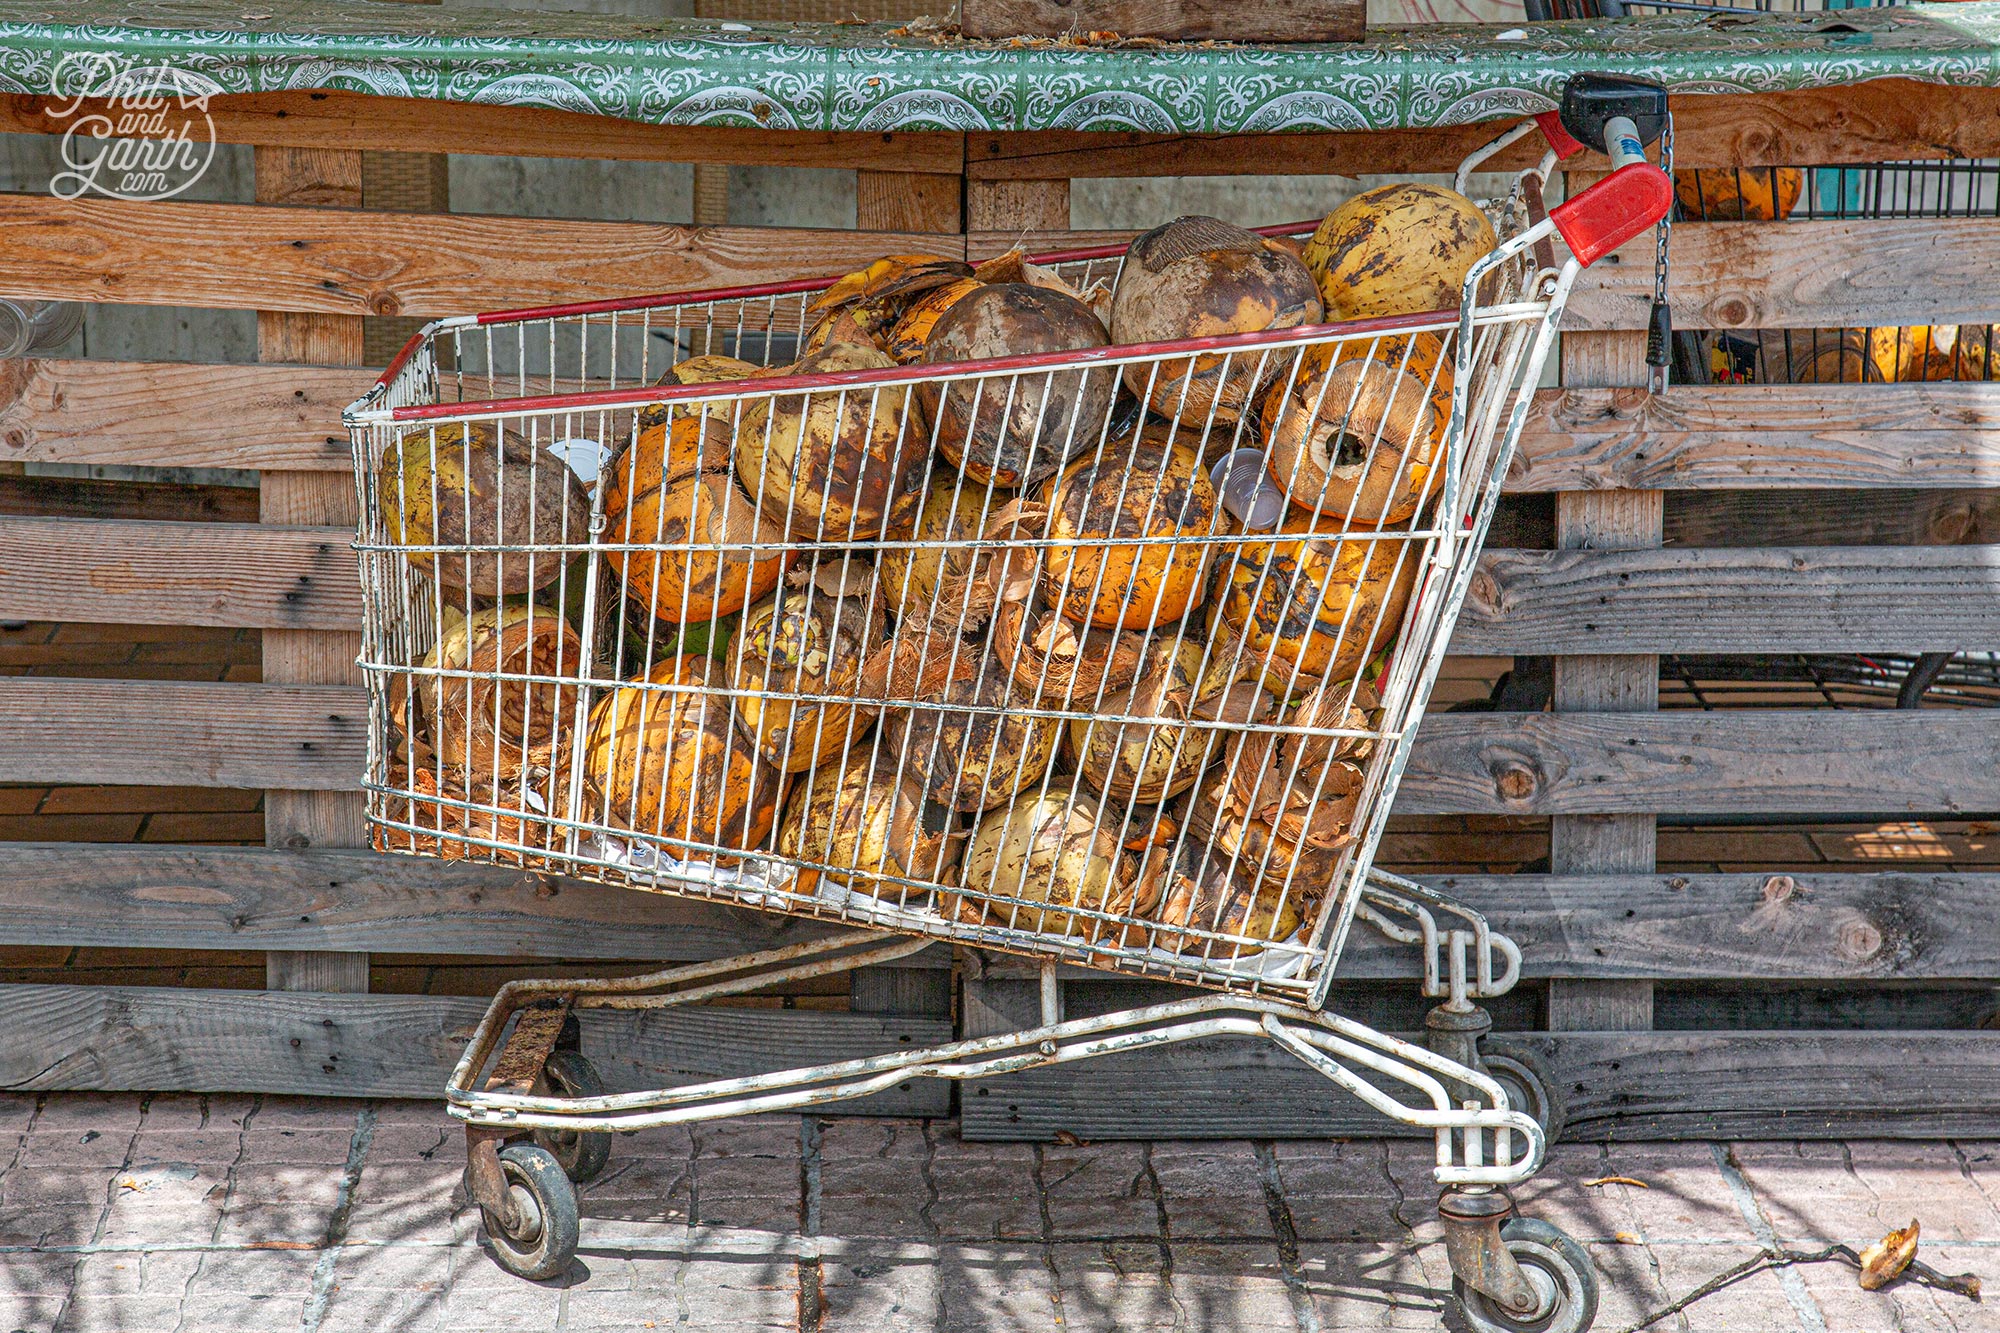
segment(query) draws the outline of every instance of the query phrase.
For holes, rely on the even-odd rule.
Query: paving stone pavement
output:
[[[1416,1141],[965,1144],[953,1122],[772,1116],[620,1137],[608,1173],[585,1192],[581,1257],[563,1280],[532,1285],[494,1266],[461,1186],[462,1138],[436,1105],[230,1097],[66,1095],[0,1097],[0,1333],[165,1333],[702,1329],[703,1333],[999,1333],[1003,1330],[1241,1333],[1456,1329],[1425,1144]],[[1587,1246],[1604,1284],[1598,1330],[1617,1333],[1762,1245],[1864,1244],[1914,1215],[1923,1221],[1924,1256],[1942,1269],[2000,1278],[2000,1141],[1559,1145],[1543,1173],[1516,1192],[1524,1212],[1562,1225]],[[1655,1325],[1673,1333],[2000,1333],[2000,1310],[1906,1284],[1867,1294],[1842,1267],[1761,1272]]]

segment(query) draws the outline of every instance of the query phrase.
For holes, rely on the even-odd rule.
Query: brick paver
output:
[[[978,1333],[1054,1329],[1138,1333],[1285,1333],[1458,1328],[1422,1141],[966,1144],[952,1122],[769,1117],[620,1136],[609,1171],[584,1196],[583,1246],[573,1271],[554,1283],[524,1284],[492,1263],[462,1185],[463,1139],[437,1107],[251,1097],[0,1096],[0,1333],[137,1333],[197,1330],[701,1330],[705,1333]],[[1562,1225],[1586,1245],[1604,1288],[1598,1329],[1617,1333],[1774,1237],[1785,1245],[1866,1244],[1889,1226],[1920,1217],[1930,1263],[1989,1276],[2000,1256],[2000,1144],[1969,1142],[1558,1145],[1543,1173],[1515,1192],[1524,1213]],[[1752,1276],[1656,1326],[1675,1333],[1981,1333],[2000,1330],[2000,1311],[1908,1285],[1867,1294],[1845,1268],[1822,1266]]]

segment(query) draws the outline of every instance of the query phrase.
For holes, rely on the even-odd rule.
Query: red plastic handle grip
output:
[[[1549,217],[1578,261],[1586,267],[1665,218],[1675,198],[1672,180],[1665,172],[1649,163],[1631,163],[1550,210]]]
[[[1533,118],[1560,160],[1565,160],[1582,151],[1585,145],[1571,136],[1562,125],[1559,111],[1551,110],[1537,114]]]

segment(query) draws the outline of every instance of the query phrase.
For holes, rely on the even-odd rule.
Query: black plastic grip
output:
[[[1667,124],[1668,98],[1666,87],[1648,80],[1600,73],[1581,73],[1570,76],[1564,90],[1560,113],[1563,126],[1572,137],[1601,152],[1609,152],[1605,139],[1606,121],[1619,115],[1632,120],[1642,144],[1649,146],[1660,138]]]

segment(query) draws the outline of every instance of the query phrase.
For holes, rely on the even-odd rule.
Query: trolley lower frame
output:
[[[610,1133],[771,1111],[795,1110],[885,1091],[913,1078],[977,1079],[1196,1039],[1224,1036],[1266,1037],[1384,1116],[1433,1133],[1447,1251],[1461,1301],[1478,1328],[1585,1328],[1589,1319],[1549,1318],[1595,1308],[1594,1280],[1573,1240],[1534,1222],[1524,1252],[1505,1189],[1535,1173],[1561,1120],[1554,1091],[1527,1053],[1482,1053],[1479,1042],[1492,1023],[1477,1001],[1504,994],[1519,978],[1520,950],[1473,912],[1413,882],[1373,871],[1359,910],[1363,919],[1424,953],[1424,994],[1440,1000],[1427,1021],[1428,1043],[1421,1046],[1325,1011],[1266,995],[1211,993],[1089,1018],[1064,1019],[1055,961],[1041,962],[1041,1022],[1034,1028],[918,1049],[650,1091],[605,1094],[580,1051],[575,1011],[594,1008],[655,1009],[735,995],[778,983],[892,962],[936,943],[928,938],[846,932],[777,949],[620,978],[515,981],[501,988],[473,1035],[446,1088],[449,1112],[467,1124],[468,1184],[502,1265],[527,1277],[552,1278],[568,1267],[577,1243],[576,1185],[604,1169]],[[1572,1251],[1551,1264],[1545,1251],[1559,1242]]]

